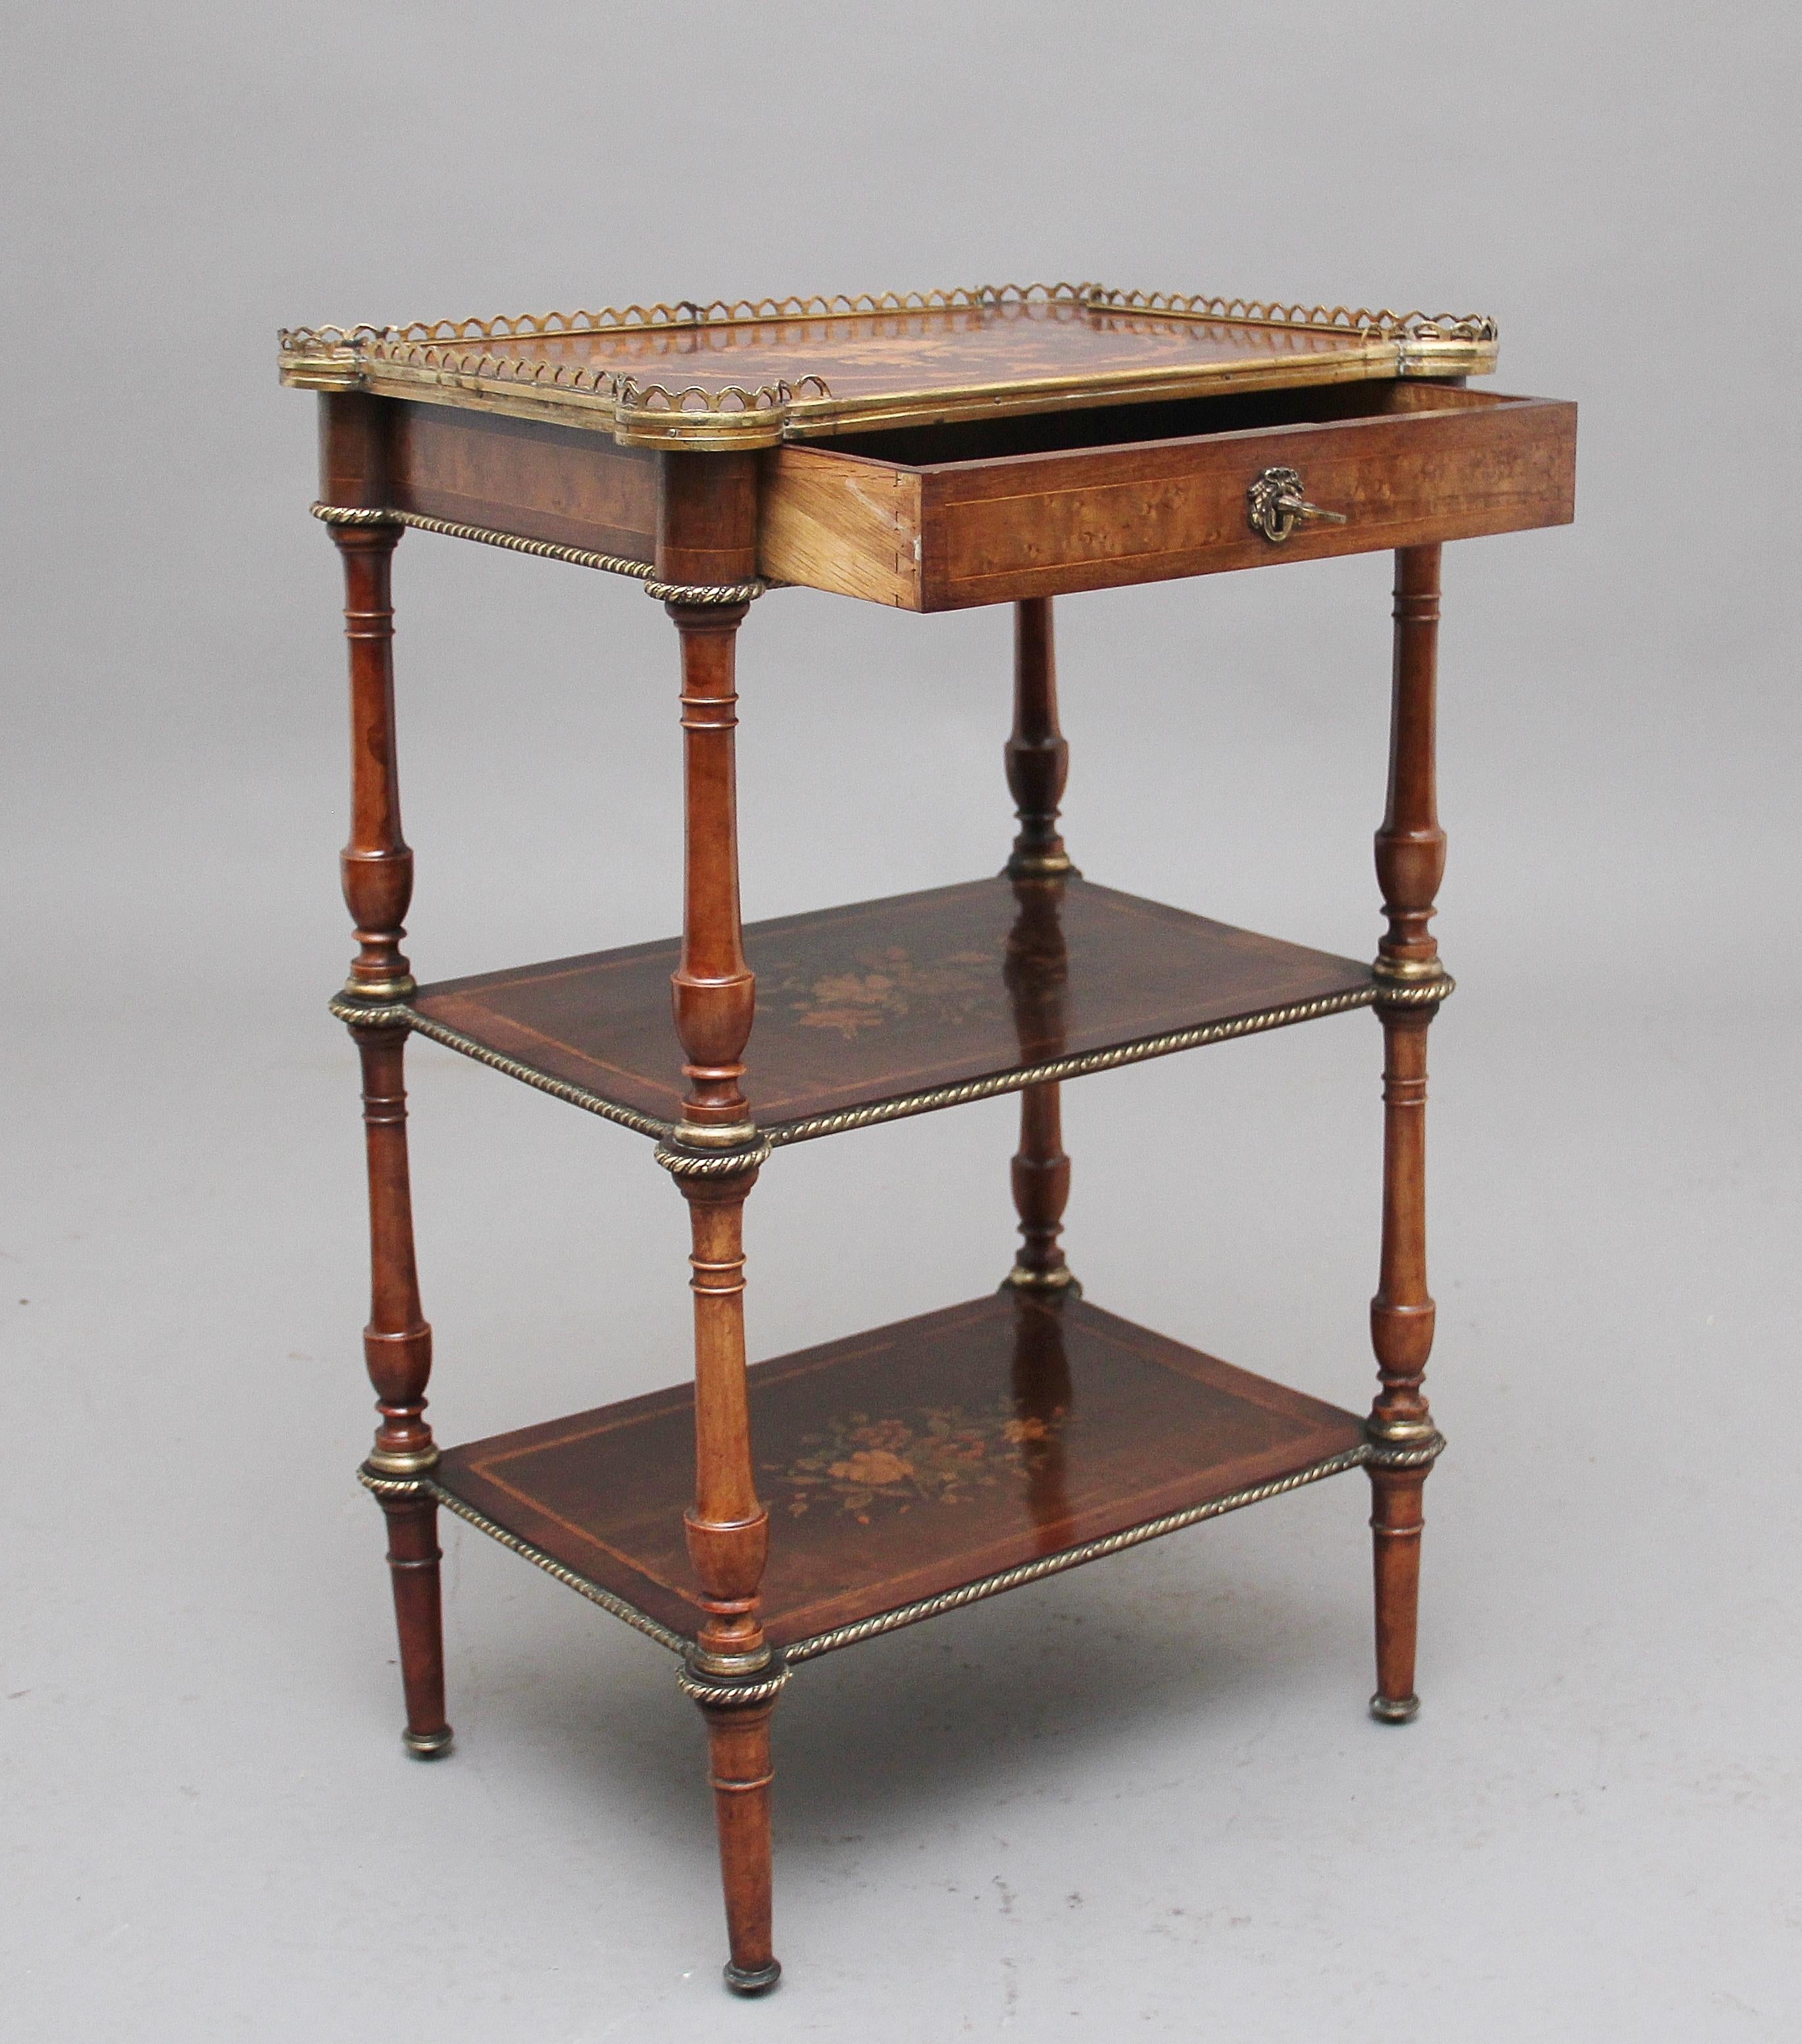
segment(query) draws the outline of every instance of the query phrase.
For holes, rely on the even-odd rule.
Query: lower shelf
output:
[[[1361,1419],[1135,1326],[1073,1297],[1050,1301],[1012,1289],[753,1366],[748,1374],[759,1490],[772,1521],[761,1609],[768,1637],[803,1659],[1362,1464],[1368,1453]],[[693,1639],[701,1613],[682,1535],[694,1470],[693,1387],[682,1386],[446,1451],[431,1486],[442,1502],[671,1647]]]

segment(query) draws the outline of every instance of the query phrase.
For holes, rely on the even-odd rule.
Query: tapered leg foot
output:
[[[1392,1724],[1410,1722],[1418,1713],[1420,1704],[1415,1689],[1420,1559],[1425,1469],[1397,1472],[1373,1470],[1373,1531],[1377,1688],[1370,1705],[1372,1716]]]
[[[390,1534],[388,1557],[394,1600],[402,1678],[409,1719],[402,1736],[405,1750],[415,1758],[436,1759],[450,1752],[454,1735],[446,1719],[440,1575],[441,1554],[436,1539],[436,1504],[411,1499],[381,1500]]]
[[[782,1971],[772,1950],[771,1719],[774,1699],[767,1700],[731,1705],[701,1704],[707,1728],[730,1957],[723,1973],[726,1985],[736,1994],[755,1996],[774,1987]]]

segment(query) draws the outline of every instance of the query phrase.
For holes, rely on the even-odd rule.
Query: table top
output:
[[[530,417],[610,432],[623,444],[697,448],[750,448],[873,428],[1254,388],[1413,375],[1460,376],[1494,368],[1497,329],[1489,317],[1295,305],[1062,284],[647,307],[372,327],[294,328],[280,335],[282,381],[299,388],[352,390]]]

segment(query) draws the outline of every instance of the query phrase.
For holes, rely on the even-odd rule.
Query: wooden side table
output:
[[[1466,389],[1497,352],[1489,321],[1274,306],[1061,285],[284,333],[282,380],[322,393],[322,518],[344,557],[353,728],[353,827],[342,870],[359,950],[334,1009],[362,1055],[374,1278],[366,1351],[381,1420],[361,1477],[386,1512],[412,1754],[447,1752],[436,1515],[445,1507],[669,1649],[708,1728],[735,1990],[756,1993],[779,1977],[770,1934],[770,1716],[794,1669],[814,1657],[1343,1471],[1365,1468],[1373,1483],[1378,1719],[1412,1718],[1422,1488],[1442,1443],[1421,1386],[1434,1328],[1424,1262],[1424,1128],[1427,1027],[1450,986],[1428,927],[1444,857],[1435,801],[1435,654],[1443,541],[1568,521],[1572,515],[1575,407]],[[1067,760],[1056,704],[1051,599],[1062,594],[1378,549],[1397,553],[1392,768],[1376,859],[1388,925],[1374,964],[1315,951],[1116,892],[1080,875],[1057,828]],[[679,637],[686,804],[682,938],[420,987],[401,946],[413,878],[396,783],[389,565],[408,525],[633,577],[666,605]],[[1381,1383],[1367,1418],[1327,1405],[1131,1324],[1083,1298],[1059,1242],[1071,1169],[1059,1135],[1060,1085],[1086,1072],[1368,1006],[1385,1040],[1382,1248],[1371,1324]],[[424,1417],[431,1347],[414,1268],[402,1068],[409,1034],[425,1036],[647,1138],[691,1210],[694,1382],[443,1451]],[[1013,728],[1005,763],[1020,828],[999,877],[741,927],[734,784],[735,640],[753,601],[785,583],[924,611],[1007,602],[1016,608]],[[995,1294],[747,1368],[741,1214],[762,1166],[786,1145],[1007,1092],[1021,1094],[1016,1262]]]

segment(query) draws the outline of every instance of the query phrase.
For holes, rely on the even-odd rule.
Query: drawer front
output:
[[[766,531],[782,529],[785,471],[809,494],[808,546],[775,551],[766,573],[930,612],[1568,523],[1573,513],[1576,406],[1559,402],[1416,390],[1408,408],[1374,416],[1147,443],[918,467],[821,455],[840,471],[809,468],[809,449],[785,449],[767,485],[774,515]],[[1251,524],[1248,493],[1271,468],[1294,471],[1306,501],[1344,521],[1301,520],[1281,542],[1266,538]],[[843,521],[829,513],[836,494],[847,499]],[[870,517],[873,496],[884,504],[880,525]],[[848,476],[856,471],[857,504],[850,505]],[[888,471],[886,495],[869,471]]]

